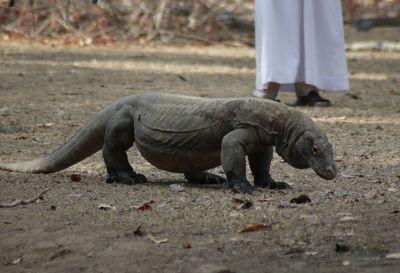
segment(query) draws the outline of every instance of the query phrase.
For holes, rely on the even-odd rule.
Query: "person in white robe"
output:
[[[256,89],[252,95],[269,99],[276,99],[279,90],[296,92],[297,100],[295,105],[304,106],[331,106],[330,101],[320,96],[319,90],[340,91],[345,91],[349,89],[347,66],[345,54],[343,23],[340,0],[255,0],[256,74]]]

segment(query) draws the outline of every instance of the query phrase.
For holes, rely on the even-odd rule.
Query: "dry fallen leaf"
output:
[[[232,198],[232,202],[239,204],[243,204],[245,201],[241,199],[237,198]]]
[[[273,228],[268,224],[254,224],[254,225],[243,227],[238,230],[238,233],[242,233],[253,232],[265,230]]]
[[[311,201],[311,199],[306,195],[300,195],[299,197],[291,199],[290,202],[291,203],[302,204],[306,203],[310,203]]]
[[[76,182],[82,181],[81,180],[81,176],[78,174],[72,174],[70,177],[71,181]]]
[[[188,244],[184,244],[183,247],[185,249],[191,249],[192,247],[190,243],[186,243]]]
[[[21,262],[22,261],[22,257],[18,258],[11,263],[14,265],[15,265]]]
[[[141,231],[141,226],[138,226],[134,232],[133,233],[134,236],[137,237],[141,237],[145,235],[145,232]]]
[[[244,209],[249,209],[254,207],[254,205],[252,201],[250,200],[244,200],[237,198],[232,198],[232,200],[235,204],[236,203],[241,205],[237,208]]]
[[[127,193],[129,195],[134,195],[138,193],[136,191],[128,190]]]
[[[162,244],[168,242],[168,239],[167,238],[161,239],[157,239],[153,236],[150,234],[148,234],[148,238],[152,241],[157,244]]]
[[[250,201],[249,200],[247,201],[240,206],[241,209],[249,209],[254,207],[254,204]]]
[[[40,128],[49,128],[55,125],[53,124],[55,123],[47,123],[43,124],[38,124],[37,126]]]
[[[130,207],[133,208],[137,210],[138,211],[152,210],[152,208],[151,204],[153,204],[156,202],[153,200],[146,202],[141,205],[134,205]]]
[[[106,204],[100,204],[98,207],[98,209],[103,210],[109,211],[112,210],[116,210],[116,207]]]
[[[346,222],[353,221],[357,220],[357,218],[353,216],[346,216],[342,217],[339,221],[342,222]]]

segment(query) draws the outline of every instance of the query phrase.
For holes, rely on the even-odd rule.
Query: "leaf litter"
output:
[[[269,224],[256,224],[252,225],[243,227],[238,230],[238,233],[242,233],[255,232],[259,231],[268,230],[272,229],[272,226]]]
[[[153,204],[156,202],[153,200],[146,202],[140,205],[134,205],[130,207],[140,212],[148,210],[152,210],[152,204]]]

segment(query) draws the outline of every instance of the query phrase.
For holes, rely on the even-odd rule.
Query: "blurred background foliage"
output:
[[[242,43],[252,45],[254,36],[254,0],[0,0],[0,39],[9,40],[25,38],[46,43],[58,43],[83,45],[133,41],[141,44],[145,44],[153,41],[165,43],[194,43],[210,44],[225,41]],[[400,0],[341,0],[345,24],[353,24],[360,30],[367,30],[374,26],[399,24],[400,18]]]

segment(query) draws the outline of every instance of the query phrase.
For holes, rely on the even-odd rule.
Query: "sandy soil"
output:
[[[273,162],[272,173],[277,180],[286,180],[293,184],[291,191],[257,190],[253,196],[234,195],[224,186],[191,186],[186,184],[182,175],[163,172],[150,165],[132,148],[129,153],[133,167],[147,176],[149,182],[132,186],[120,185],[112,186],[105,183],[106,175],[100,153],[57,174],[39,175],[0,172],[0,202],[31,198],[46,188],[51,188],[39,202],[8,208],[0,208],[0,272],[283,272],[397,272],[400,267],[400,259],[390,259],[388,255],[400,252],[400,167],[400,52],[348,52],[348,60],[352,89],[351,93],[324,93],[335,105],[326,109],[302,109],[325,129],[335,148],[335,156],[340,173],[334,181],[323,181],[310,170],[295,170],[276,156]],[[245,96],[250,94],[254,85],[254,49],[243,47],[135,47],[89,48],[57,47],[1,42],[0,50],[0,162],[11,162],[39,157],[52,151],[72,135],[97,111],[117,98],[133,93],[153,90],[211,97]],[[271,229],[250,233],[238,233],[239,228],[260,223],[271,225]],[[289,200],[305,193],[312,201],[307,204],[291,204]],[[249,199],[254,203],[254,208],[242,209],[232,198]],[[152,200],[151,210],[139,211],[134,207]],[[288,103],[295,101],[293,94],[280,94],[282,101]],[[171,190],[170,184],[181,184],[184,188],[183,193]],[[81,175],[81,182],[70,181],[71,174]],[[113,206],[111,210],[98,209],[101,204]]]

